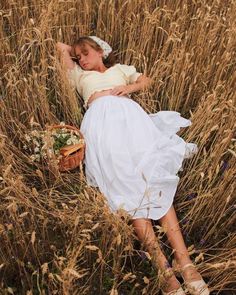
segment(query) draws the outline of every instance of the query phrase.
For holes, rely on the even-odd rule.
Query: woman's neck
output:
[[[103,63],[98,65],[93,69],[96,71],[98,71],[102,73],[106,71],[107,69]]]

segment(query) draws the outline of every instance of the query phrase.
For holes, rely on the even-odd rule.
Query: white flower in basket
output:
[[[75,127],[62,123],[59,125],[55,125],[47,127],[47,129],[42,131],[37,130],[33,130],[26,134],[25,138],[28,144],[23,147],[31,153],[30,158],[35,162],[44,162],[49,163],[51,160],[56,158],[60,171],[64,171],[71,170],[77,167],[82,163],[84,156],[85,147],[85,143],[84,138],[80,130]]]

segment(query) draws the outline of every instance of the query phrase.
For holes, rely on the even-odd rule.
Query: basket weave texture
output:
[[[59,163],[58,165],[61,172],[69,171],[79,167],[83,160],[85,155],[85,144],[83,141],[83,143],[75,145],[66,146],[62,148],[61,148],[60,152]],[[76,131],[80,136],[80,138],[84,140],[84,136],[83,135],[79,129],[73,126],[67,125],[52,125],[48,127],[49,130],[58,129],[67,129]]]

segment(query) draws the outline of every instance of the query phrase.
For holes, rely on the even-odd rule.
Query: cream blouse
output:
[[[114,86],[126,85],[134,83],[137,79],[142,73],[137,72],[135,67],[118,63],[113,66],[109,68],[103,73],[96,71],[92,70],[88,71],[84,70],[75,63],[73,70],[68,70],[68,77],[70,82],[73,87],[77,89],[77,90],[84,100],[84,106],[87,107],[87,103],[90,96],[97,91],[107,90],[116,87]]]

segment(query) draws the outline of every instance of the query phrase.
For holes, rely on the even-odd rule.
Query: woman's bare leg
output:
[[[134,228],[137,235],[139,239],[145,247],[152,257],[154,257],[154,262],[158,265],[156,265],[161,271],[165,271],[168,267],[168,262],[165,256],[161,250],[152,226],[150,219],[147,219],[141,218],[139,219],[134,219],[132,222]],[[167,279],[166,283],[169,285],[165,289],[165,291],[168,292],[179,288],[180,286],[179,282],[178,281],[174,275],[171,276],[171,277]]]
[[[164,229],[166,231],[167,237],[174,251],[175,259],[179,266],[182,267],[187,264],[192,262],[191,261],[191,260],[186,246],[183,238],[179,224],[174,207],[172,205],[171,207],[168,211],[165,216],[163,216],[160,220],[161,225]],[[186,269],[183,274],[185,279],[188,280],[196,280],[201,278],[200,274],[198,273],[196,269],[192,268],[186,268]]]

